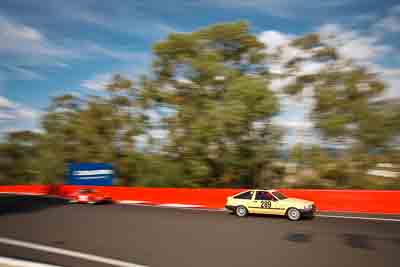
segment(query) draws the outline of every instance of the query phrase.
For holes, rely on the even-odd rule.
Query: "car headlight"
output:
[[[304,208],[305,209],[307,210],[312,209],[312,204],[308,205],[305,205]]]

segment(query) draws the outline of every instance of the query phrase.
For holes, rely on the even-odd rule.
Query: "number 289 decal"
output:
[[[261,208],[263,208],[267,209],[271,208],[271,201],[261,201]]]

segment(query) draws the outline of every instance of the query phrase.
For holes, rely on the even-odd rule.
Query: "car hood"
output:
[[[306,205],[310,205],[315,203],[312,201],[305,200],[296,198],[289,198],[279,201],[286,204],[291,204]]]

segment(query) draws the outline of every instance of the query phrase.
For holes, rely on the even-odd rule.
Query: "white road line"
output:
[[[349,216],[331,215],[327,215],[317,214],[314,216],[318,217],[329,218],[333,218],[350,219],[367,220],[384,221],[400,222],[400,219],[389,218],[385,218],[369,217],[363,217]]]
[[[3,263],[4,264],[7,266],[14,267],[60,267],[62,266],[51,265],[42,263],[32,262],[29,261],[16,259],[3,257],[0,256],[0,265],[1,267]]]
[[[98,256],[79,252],[47,246],[28,242],[5,238],[0,237],[0,243],[16,246],[28,248],[36,250],[43,251],[56,254],[60,254],[66,256],[83,259],[85,260],[97,262],[115,266],[124,267],[147,267],[145,266],[127,262],[115,259]]]

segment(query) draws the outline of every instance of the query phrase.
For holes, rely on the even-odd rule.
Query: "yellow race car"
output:
[[[295,198],[288,198],[283,193],[276,190],[248,190],[237,194],[227,198],[227,202],[225,208],[233,212],[238,216],[243,217],[250,213],[255,214],[266,214],[286,216],[289,220],[295,221],[299,220],[303,216],[312,216],[316,209],[314,202]]]

